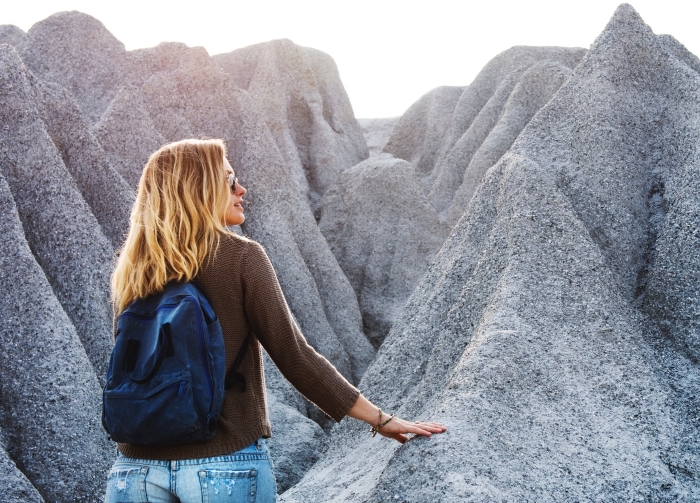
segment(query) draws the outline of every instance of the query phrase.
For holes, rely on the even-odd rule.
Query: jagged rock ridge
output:
[[[66,166],[39,113],[35,92],[41,92],[37,86],[33,86],[15,49],[7,44],[0,47],[0,85],[4,91],[0,96],[0,115],[3,128],[0,132],[0,171],[10,187],[28,241],[34,255],[46,274],[57,297],[76,328],[95,370],[100,374],[104,371],[110,350],[111,308],[108,301],[110,268],[113,255],[112,247]],[[120,179],[99,172],[99,166],[91,166],[93,182],[97,177],[97,184],[106,186],[108,179],[118,191]],[[45,102],[50,101],[49,95],[44,94]]]
[[[350,420],[334,431],[324,455],[325,432],[308,417],[316,414],[268,362],[266,369],[273,431],[271,445],[281,491],[295,484],[319,457],[321,461],[282,498],[287,501],[622,500],[698,500],[698,338],[700,261],[696,231],[698,216],[698,60],[670,36],[655,37],[629,6],[622,6],[587,56],[581,49],[514,48],[496,57],[468,88],[437,88],[419,101],[395,126],[385,154],[360,162],[368,156],[333,63],[327,55],[280,40],[211,59],[203,49],[171,43],[129,53],[98,21],[78,13],[61,13],[37,24],[27,35],[11,27],[1,27],[0,76],[0,210],[5,240],[0,247],[0,286],[8,294],[0,305],[0,392],[1,400],[0,490],[7,498],[54,501],[97,501],[113,453],[99,428],[99,370],[109,339],[105,283],[133,190],[148,155],[164,142],[200,134],[226,138],[233,167],[250,191],[245,232],[266,246],[297,319],[312,343],[352,379],[360,378],[374,353],[361,331],[360,305],[365,328],[376,346],[393,327],[361,386],[373,401],[401,415],[446,422],[449,433],[399,447],[385,439],[369,440],[364,425]],[[36,164],[53,174],[36,185]],[[338,154],[327,165],[319,161],[322,152]],[[452,233],[428,269],[450,228]]]
[[[563,86],[533,118],[499,162],[486,172],[468,207],[398,319],[359,387],[386,410],[411,418],[442,421],[449,427],[448,433],[399,445],[370,438],[359,424],[347,421],[334,431],[324,456],[301,482],[284,494],[282,501],[379,501],[606,500],[695,501],[699,496],[698,374],[695,329],[700,301],[692,289],[699,282],[700,246],[692,237],[698,217],[698,164],[697,149],[700,81],[693,58],[684,58],[682,50],[669,50],[669,40],[655,36],[629,5],[623,5]]]
[[[350,102],[342,86],[335,63],[329,56],[315,49],[300,47],[286,39],[251,46],[214,57],[215,62],[228,73],[238,87],[247,91],[257,106],[274,138],[280,152],[290,168],[293,180],[306,195],[313,210],[317,211],[322,196],[340,172],[367,158],[368,152],[360,127],[355,119]]]
[[[0,243],[0,288],[3,292],[0,308],[2,343],[0,347],[0,396],[2,400],[2,429],[7,445],[0,446],[0,470],[7,475],[0,478],[3,499],[25,495],[27,501],[39,501],[37,490],[46,501],[96,501],[101,492],[113,452],[100,423],[100,389],[96,375],[72,323],[54,294],[47,278],[31,252],[9,185],[0,174],[0,232],[4,239]],[[18,474],[15,463],[23,475]],[[34,489],[28,487],[27,478]],[[5,450],[11,459],[5,458]]]
[[[393,165],[410,169],[391,170],[387,158],[373,157],[359,166],[337,178],[322,201],[320,227],[339,263],[350,280],[360,303],[365,331],[377,347],[381,343],[406,300],[417,286],[451,228],[462,215],[485,172],[499,160],[537,111],[555,94],[584,54],[585,50],[551,47],[513,47],[492,59],[468,87],[438,87],[420,98],[396,123],[383,151],[397,158]],[[411,165],[402,164],[398,159],[407,160]]]

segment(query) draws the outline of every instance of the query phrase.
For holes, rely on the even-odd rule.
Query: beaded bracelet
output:
[[[378,424],[370,429],[373,438],[375,437],[377,432],[384,426],[387,424],[394,418],[394,414],[390,415],[389,419],[382,423],[381,421],[382,417],[382,413],[381,409],[377,409],[379,410],[379,419]]]

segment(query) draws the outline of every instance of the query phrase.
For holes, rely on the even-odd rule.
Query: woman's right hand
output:
[[[441,433],[445,432],[447,428],[440,423],[430,422],[410,422],[394,416],[390,421],[386,422],[391,416],[383,412],[380,413],[380,409],[374,405],[361,394],[360,394],[355,404],[350,410],[347,415],[351,417],[365,421],[374,428],[383,423],[385,424],[376,431],[381,435],[398,441],[403,444],[410,438],[405,435],[410,434],[421,435],[430,437],[434,433]]]
[[[431,422],[408,421],[395,417],[376,432],[381,435],[396,440],[403,444],[410,438],[405,435],[410,434],[421,435],[429,437],[434,433],[442,433],[446,431],[446,427],[439,423]],[[390,417],[383,413],[382,422],[386,421]]]

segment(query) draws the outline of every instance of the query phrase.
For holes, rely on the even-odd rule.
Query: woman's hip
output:
[[[275,501],[275,482],[268,450],[262,438],[249,446],[234,453],[206,458],[167,461],[136,459],[119,456],[109,474],[105,503],[142,502],[218,503],[223,502],[267,503]]]

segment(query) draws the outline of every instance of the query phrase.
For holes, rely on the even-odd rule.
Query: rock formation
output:
[[[357,119],[362,130],[369,152],[369,156],[375,156],[380,154],[384,149],[392,134],[394,128],[401,117],[394,117],[390,118]]]
[[[8,44],[12,45],[16,47],[21,46],[24,42],[26,38],[26,33],[22,30],[16,26],[12,25],[0,25],[0,44]]]
[[[64,163],[93,214],[98,221],[104,234],[115,248],[121,246],[128,229],[128,217],[134,196],[133,192],[113,168],[104,151],[85,123],[82,112],[68,91],[53,83],[46,83],[35,78],[30,79],[34,91],[37,109],[51,139],[59,151]]]
[[[141,173],[150,155],[167,142],[156,128],[143,102],[139,88],[132,85],[126,85],[121,88],[100,119],[95,125],[92,130],[105,150],[111,163],[121,176],[133,190],[137,188]]]
[[[224,138],[231,163],[248,192],[244,233],[266,246],[296,319],[311,343],[378,405],[405,418],[443,421],[449,432],[400,444],[383,438],[370,438],[365,424],[350,419],[331,430],[315,408],[295,391],[266,356],[265,365],[273,437],[269,442],[282,501],[694,501],[700,499],[700,437],[698,427],[700,380],[700,240],[700,154],[700,60],[670,36],[655,36],[629,5],[621,6],[591,49],[514,47],[494,58],[468,87],[440,87],[423,96],[399,119],[364,120],[364,139],[331,57],[281,39],[210,58],[204,49],[171,43],[129,52],[95,18],[75,12],[55,14],[25,32],[11,25],[0,26],[0,325],[0,491],[5,501],[99,501],[115,450],[99,425],[100,381],[110,346],[111,318],[107,295],[113,252],[121,243],[136,185],[148,156],[165,142],[203,136]]]
[[[411,164],[386,154],[371,158],[340,174],[324,197],[319,225],[341,267],[345,272],[357,295],[363,317],[364,330],[374,345],[379,347],[407,299],[426,272],[430,262],[447,237],[446,229],[440,224],[436,211],[425,198],[425,194]]]
[[[548,62],[571,69],[576,66],[585,52],[583,49],[572,49],[553,47],[514,47],[500,54],[488,63],[472,83],[466,88],[455,107],[432,173],[433,181],[429,198],[440,214],[442,220],[446,219],[455,193],[469,176],[468,166],[478,149],[494,134],[499,135],[504,127],[505,139],[497,142],[501,144],[509,138],[511,142],[515,138],[511,133],[513,126],[504,114],[506,104],[519,109],[519,113],[532,115],[538,110],[531,105],[543,105],[551,95],[537,98],[533,104],[527,102],[527,90],[541,96],[542,92],[536,87],[548,78],[542,71],[521,82],[528,69],[537,63]],[[517,84],[534,85],[531,89],[516,91]],[[550,81],[545,87],[552,93],[557,90]],[[526,99],[523,104],[511,103],[512,94],[514,99]],[[555,83],[561,84],[561,77],[553,75]],[[538,81],[538,75],[544,77]],[[507,123],[501,124],[503,118]]]
[[[450,124],[454,109],[465,89],[464,87],[442,86],[428,92],[415,103],[401,116],[383,150],[399,158],[409,161],[418,175],[425,176],[431,173],[444,140],[446,131]]]
[[[284,159],[290,168],[293,180],[307,197],[312,210],[317,211],[322,196],[340,172],[367,158],[369,154],[360,128],[356,120],[332,58],[318,50],[297,46],[289,40],[284,39],[259,44],[216,56],[215,60],[231,77],[235,85],[248,92],[262,115]]]
[[[7,440],[4,436],[3,430],[0,427],[0,492],[3,496],[3,501],[10,503],[44,503],[43,499],[36,489],[26,477],[17,467],[15,463],[7,454],[6,449]]]
[[[513,47],[491,60],[467,88],[441,87],[430,92],[413,105],[402,117],[384,151],[410,162],[430,187],[429,199],[440,215],[441,221],[447,222],[451,228],[464,212],[474,189],[487,169],[498,161],[532,117],[553,95],[584,54],[585,50],[553,47]]]
[[[114,97],[118,89],[114,86],[124,78],[126,66],[124,45],[115,38],[97,19],[82,13],[72,11],[55,14],[31,27],[21,51],[22,60],[33,73],[43,80],[56,83],[67,89],[78,102],[90,125],[96,122]]]
[[[55,296],[44,272],[35,259],[25,238],[21,221],[8,183],[0,176],[0,264],[0,289],[3,293],[0,309],[2,324],[0,352],[0,396],[2,400],[2,424],[10,462],[0,450],[0,470],[10,475],[1,477],[0,485],[13,492],[3,492],[3,498],[24,493],[27,501],[40,501],[34,491],[27,487],[26,480],[16,474],[15,463],[46,501],[98,501],[103,493],[104,479],[114,452],[101,425],[100,388],[96,375],[73,325]]]
[[[7,503],[44,503],[43,499],[34,486],[29,482],[21,471],[17,469],[16,465],[9,457],[2,447],[0,447],[0,490],[3,497],[3,501]]]
[[[394,218],[373,218],[371,224],[355,218],[347,227],[342,221],[344,212],[355,213],[355,206],[342,206],[337,197],[323,199],[320,226],[345,273],[352,282],[360,301],[365,329],[376,346],[382,341],[406,299],[418,284],[448,232],[462,215],[485,172],[499,160],[534,115],[557,91],[585,52],[581,49],[514,47],[495,57],[468,87],[438,87],[420,98],[397,122],[383,151],[408,162],[413,170],[404,174],[418,182],[412,191],[402,190],[398,193],[375,190],[369,205],[363,198],[362,208],[371,208],[372,215],[394,215]],[[355,177],[371,176],[370,185],[384,184],[397,189],[395,181],[380,181],[368,166],[355,172]],[[374,162],[386,176],[396,177],[384,160]],[[371,248],[372,260],[356,253],[352,259],[347,251]],[[351,188],[337,185],[348,178],[340,176],[335,183],[335,194],[343,193]],[[409,201],[415,201],[422,208],[417,212],[410,212]],[[354,191],[364,186],[364,182],[353,184]],[[433,208],[423,206],[423,200],[429,201]],[[404,236],[394,241],[385,236]],[[328,214],[334,214],[333,222],[328,222]],[[410,238],[405,231],[412,227]],[[365,238],[371,235],[376,236],[372,241]],[[397,254],[394,250],[411,250]],[[432,216],[437,210],[437,220]],[[352,226],[356,231],[347,232]]]
[[[324,456],[281,501],[376,501],[607,500],[692,501],[700,497],[697,413],[700,384],[695,348],[700,301],[693,286],[699,284],[700,249],[695,231],[698,214],[698,128],[700,79],[693,64],[669,49],[669,41],[655,36],[629,5],[623,5],[563,86],[533,118],[501,160],[485,174],[466,210],[398,319],[360,385],[370,399],[403,417],[444,422],[449,429],[444,435],[413,439],[403,446],[387,440],[371,439],[359,423],[346,421],[334,431]]]
[[[108,301],[109,289],[109,277],[113,256],[112,248],[66,166],[37,109],[36,98],[23,64],[14,48],[3,44],[0,48],[0,121],[3,125],[0,134],[0,171],[10,187],[30,248],[47,276],[52,288],[75,327],[94,367],[100,375],[106,367],[111,343],[111,308]],[[97,191],[103,189],[89,182],[90,173],[86,173],[85,186]],[[97,167],[82,165],[83,169],[93,168],[97,172]],[[119,187],[119,179],[114,186]]]

